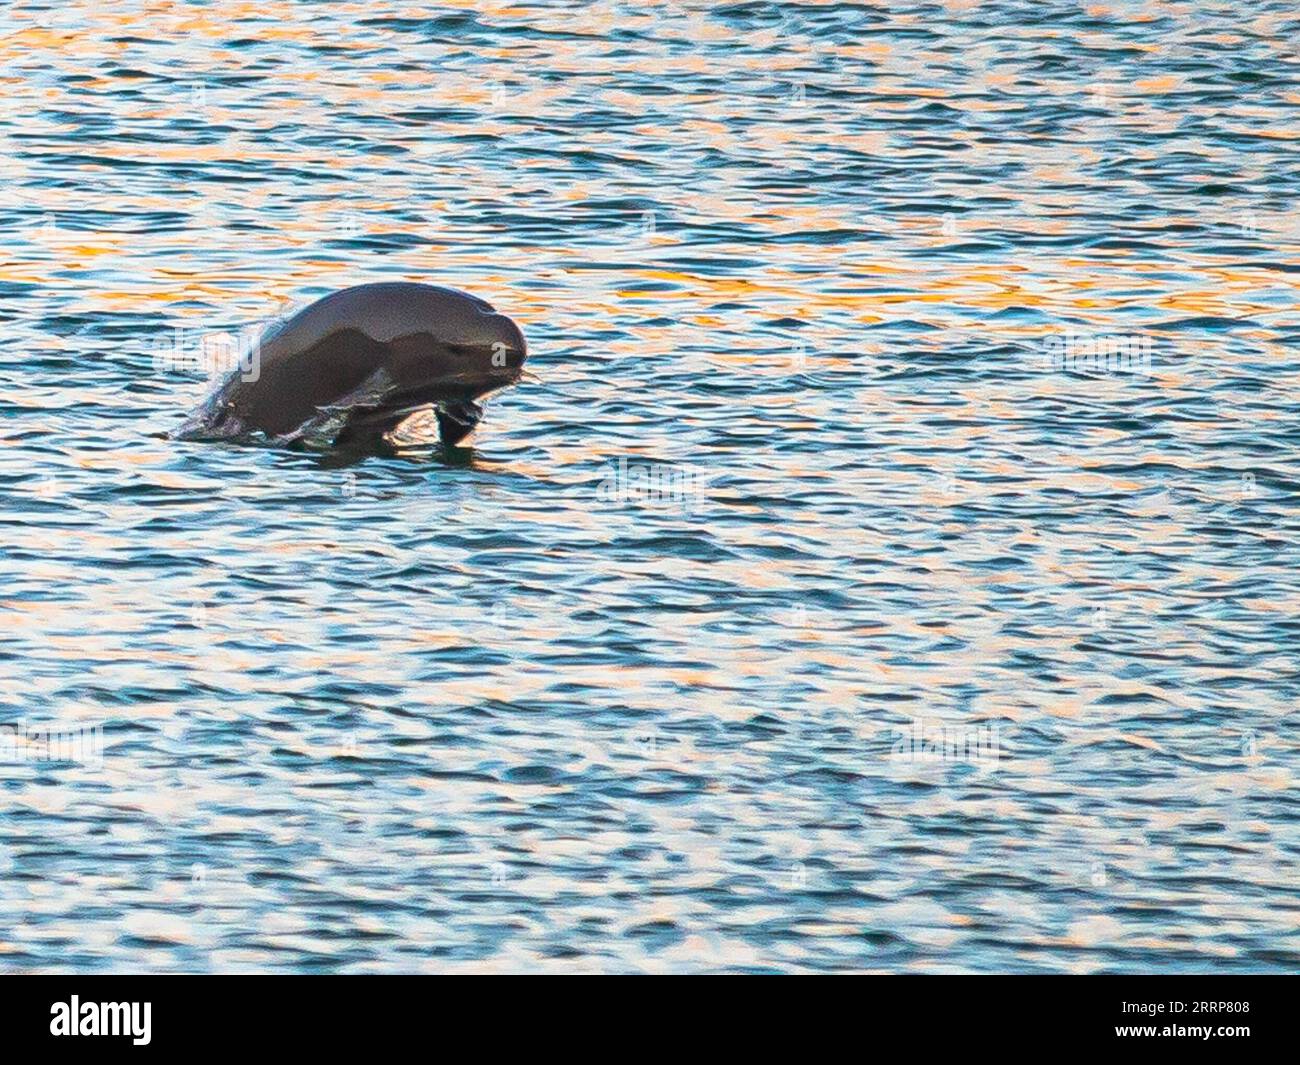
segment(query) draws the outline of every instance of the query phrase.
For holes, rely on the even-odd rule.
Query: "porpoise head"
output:
[[[279,440],[303,439],[321,424],[338,426],[338,440],[384,435],[416,410],[432,407],[437,411],[443,441],[455,444],[471,430],[483,413],[475,400],[518,381],[528,352],[520,327],[482,299],[457,290],[411,282],[382,282],[351,287],[328,295],[264,332],[259,344],[260,372],[256,379],[231,380],[217,398],[213,414],[244,431],[256,431]]]
[[[484,412],[475,400],[518,381],[527,357],[527,344],[517,324],[481,299],[456,290],[426,285],[397,283],[362,286],[364,316],[359,315],[361,331],[388,347],[386,371],[395,385],[371,415],[360,412],[348,427],[354,433],[382,427],[386,432],[415,410],[434,405],[443,442],[454,445],[474,429]]]

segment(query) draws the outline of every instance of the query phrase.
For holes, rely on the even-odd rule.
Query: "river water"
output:
[[[633,4],[154,3],[10,5],[0,17],[0,316],[0,971],[161,971],[1294,971],[1300,962],[1297,517],[1300,21],[1293,3],[1054,2]],[[230,339],[338,287],[382,279],[426,280],[479,294],[521,323],[530,343],[529,377],[493,399],[469,450],[446,454],[414,423],[394,456],[354,458],[168,439],[210,386],[202,370]]]

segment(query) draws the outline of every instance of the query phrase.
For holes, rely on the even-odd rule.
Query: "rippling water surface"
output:
[[[0,968],[8,970],[954,970],[1294,970],[1300,962],[1297,519],[1300,21],[1293,3],[564,4],[154,3],[11,5],[0,18],[0,316],[0,656],[8,746],[0,782]],[[448,284],[482,295],[525,327],[531,376],[492,401],[470,452],[443,454],[418,424],[403,431],[401,455],[343,462],[317,454],[167,440],[209,384],[180,358],[346,284],[396,278]],[[52,757],[13,729],[102,727],[103,760]]]

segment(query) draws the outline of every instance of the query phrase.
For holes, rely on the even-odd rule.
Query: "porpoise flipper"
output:
[[[474,430],[483,417],[483,408],[478,404],[470,400],[441,401],[435,408],[441,439],[445,445],[452,446],[457,444]]]

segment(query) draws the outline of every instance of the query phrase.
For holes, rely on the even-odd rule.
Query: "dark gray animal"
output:
[[[482,299],[451,289],[417,283],[383,282],[347,288],[323,298],[265,332],[253,354],[255,374],[234,371],[174,435],[191,440],[260,435],[279,443],[303,442],[339,446],[363,445],[377,441],[417,410],[434,407],[443,443],[456,444],[472,431],[484,414],[477,400],[519,380],[528,349],[520,328]]]

